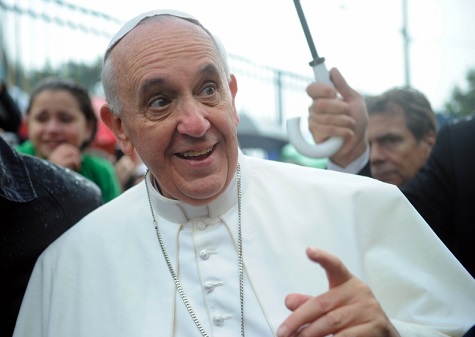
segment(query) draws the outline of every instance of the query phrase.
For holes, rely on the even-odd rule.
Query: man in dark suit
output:
[[[402,187],[402,191],[441,239],[471,274],[475,278],[475,245],[473,241],[475,230],[475,157],[475,121],[470,117],[467,121],[449,124],[442,128],[435,142],[437,149],[434,154],[427,153],[427,159],[431,162],[419,173],[417,169],[413,175],[397,186]],[[374,144],[368,146],[365,136],[367,113],[363,96],[349,86],[337,69],[332,69],[331,74],[335,88],[321,83],[313,83],[307,88],[307,92],[314,100],[309,110],[309,127],[317,143],[329,137],[337,136],[345,138],[343,146],[333,157],[354,169],[360,160],[359,170],[348,173],[358,173],[362,169],[367,169],[367,161],[362,160],[365,150],[366,154]],[[432,148],[429,138],[423,146]],[[384,143],[384,137],[379,140]],[[421,156],[427,152],[421,151]],[[409,181],[417,175],[414,181]]]
[[[37,258],[48,245],[87,214],[102,204],[100,190],[95,184],[76,173],[35,157],[19,154],[0,137],[0,212],[1,216],[0,235],[2,242],[0,246],[0,275],[2,275],[2,286],[0,290],[0,337],[12,337],[16,320],[27,284]]]
[[[414,178],[404,185],[401,190],[447,246],[471,274],[475,278],[475,165],[475,114],[466,118],[445,124],[439,131],[437,141],[427,162]]]

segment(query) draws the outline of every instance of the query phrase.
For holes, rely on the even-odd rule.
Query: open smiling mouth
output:
[[[184,159],[191,160],[200,160],[208,157],[212,152],[214,147],[210,147],[199,151],[187,151],[182,153],[178,153],[177,156]]]

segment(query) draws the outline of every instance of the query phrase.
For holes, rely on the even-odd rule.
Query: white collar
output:
[[[201,218],[205,217],[214,218],[218,217],[222,215],[237,204],[237,186],[236,182],[237,178],[236,173],[225,192],[209,204],[202,206],[193,206],[181,201],[167,198],[157,191],[152,180],[152,176],[148,174],[146,183],[152,186],[150,193],[151,200],[160,216],[174,223],[185,223],[192,219],[200,217]],[[239,160],[241,171],[241,180],[242,192],[243,194],[249,181],[248,165],[245,157],[239,149]]]

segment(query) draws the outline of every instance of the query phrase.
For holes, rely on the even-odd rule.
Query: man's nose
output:
[[[194,137],[202,137],[210,127],[210,123],[206,116],[206,107],[199,102],[193,99],[189,99],[180,106],[181,110],[179,114],[179,121],[177,127],[178,133],[188,135]]]
[[[371,163],[379,163],[385,160],[385,152],[383,148],[376,142],[370,144],[370,159]]]

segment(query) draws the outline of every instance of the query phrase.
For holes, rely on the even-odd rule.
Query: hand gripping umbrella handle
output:
[[[343,139],[340,137],[332,137],[324,142],[317,144],[310,144],[303,136],[300,127],[300,117],[296,117],[287,120],[287,131],[290,142],[298,152],[306,156],[314,158],[324,158],[329,157],[338,151],[341,147],[343,143]],[[316,80],[324,83],[333,85],[331,81],[327,70],[324,63],[313,66],[313,68]]]
[[[322,143],[316,144],[311,144],[306,141],[301,133],[300,124],[300,117],[298,117],[287,120],[287,131],[290,143],[293,145],[298,152],[309,157],[316,158],[322,158],[329,157],[338,151],[341,147],[343,143],[343,139],[339,137],[333,137]],[[330,79],[329,73],[324,62],[324,58],[319,57],[317,52],[300,3],[300,0],[293,0],[312,55],[313,59],[310,63],[313,69],[316,81],[331,85],[333,84]]]

